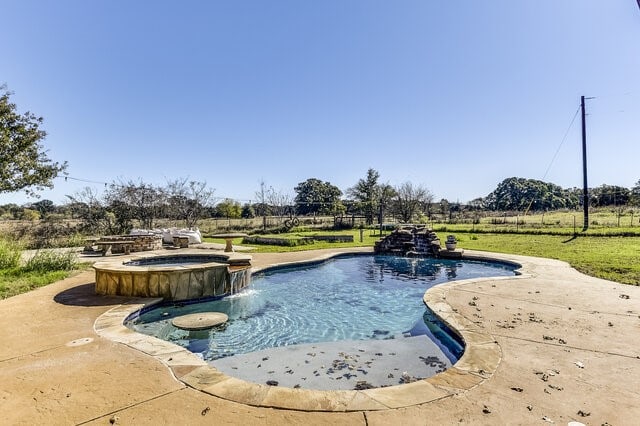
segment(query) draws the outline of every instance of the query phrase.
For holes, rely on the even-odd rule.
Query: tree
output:
[[[85,188],[73,195],[67,195],[69,202],[66,207],[71,213],[71,218],[83,220],[79,228],[83,231],[92,234],[120,234],[128,231],[131,227],[130,218],[117,217],[113,212],[107,210],[105,203],[97,194],[95,191],[88,187]]]
[[[537,180],[512,177],[502,181],[494,191],[487,196],[485,200],[488,208],[492,210],[504,210],[520,211],[531,210],[535,211],[554,210],[564,208],[572,208],[576,207],[576,198],[569,196],[571,192],[563,189],[557,185]]]
[[[254,209],[252,205],[248,203],[247,203],[242,206],[242,208],[241,217],[247,219],[251,219],[255,217],[256,215]]]
[[[128,182],[112,183],[105,195],[106,203],[108,207],[116,216],[119,222],[126,223],[134,219],[139,221],[142,228],[147,229],[153,229],[155,220],[161,216],[166,205],[165,191],[161,188],[151,184],[140,181],[139,182],[129,181]]]
[[[282,217],[291,209],[292,200],[291,196],[283,191],[277,191],[272,187],[270,187],[266,194],[266,199],[267,203],[270,207],[272,212],[275,216],[278,216],[280,221],[282,221]]]
[[[591,190],[590,195],[592,201],[592,205],[596,207],[615,206],[626,206],[629,202],[632,195],[630,190],[624,187],[604,184]]]
[[[324,182],[315,178],[311,178],[298,184],[293,190],[297,193],[295,200],[297,214],[304,215],[315,214],[337,214],[345,210],[340,199],[342,193],[340,189],[328,182]]]
[[[410,182],[406,182],[395,188],[395,196],[393,199],[393,212],[405,223],[410,223],[415,214],[420,213],[424,205],[432,202],[433,196],[430,191],[420,185],[415,186]]]
[[[53,213],[55,210],[55,206],[52,200],[44,199],[39,201],[32,204],[33,209],[39,212],[41,218],[44,219],[49,213]]]
[[[227,198],[219,203],[216,207],[217,215],[228,219],[236,219],[241,217],[242,212],[242,208],[239,202]]]
[[[354,187],[348,189],[347,194],[355,200],[359,208],[365,216],[367,224],[372,224],[377,211],[380,199],[380,186],[378,185],[379,173],[375,170],[370,168],[367,172],[367,176],[363,179],[359,180]]]
[[[631,188],[630,193],[630,203],[635,206],[640,206],[640,180],[639,180],[635,183],[634,187]]]
[[[22,115],[16,112],[16,105],[10,102],[9,97],[11,93],[6,90],[6,85],[0,85],[0,193],[24,190],[28,195],[36,195],[34,191],[53,187],[53,179],[66,170],[67,162],[60,164],[49,159],[40,143],[46,136],[46,132],[39,128],[43,121],[43,117],[38,117],[28,111]]]
[[[439,202],[439,206],[440,212],[445,220],[448,218],[450,214],[450,204],[448,200],[443,198]]]
[[[183,220],[187,228],[194,228],[199,220],[205,215],[207,208],[211,203],[215,190],[208,187],[206,182],[188,181],[187,178],[179,178],[173,181],[168,181],[166,189],[169,214],[172,218],[179,220]]]

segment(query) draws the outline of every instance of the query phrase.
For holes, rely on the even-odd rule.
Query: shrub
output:
[[[68,271],[74,269],[76,265],[76,255],[71,251],[57,251],[50,250],[46,251],[38,251],[32,258],[28,260],[24,268],[25,271],[49,272],[54,271]]]
[[[293,247],[301,245],[313,244],[314,240],[311,238],[285,238],[265,237],[254,236],[250,237],[245,237],[243,240],[243,244],[270,245]]]
[[[15,241],[0,238],[0,269],[7,269],[14,268],[19,266],[22,250],[21,244]]]

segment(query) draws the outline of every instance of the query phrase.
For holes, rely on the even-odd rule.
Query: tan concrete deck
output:
[[[95,321],[110,310],[128,310],[127,305],[143,303],[140,299],[95,296],[92,270],[35,291],[0,301],[0,340],[0,423],[7,424],[171,424],[450,424],[565,424],[574,420],[585,424],[636,425],[640,416],[640,287],[632,287],[588,277],[557,261],[516,256],[490,255],[522,264],[524,276],[504,279],[453,282],[430,290],[424,300],[461,332],[476,355],[461,361],[446,374],[429,379],[429,392],[440,396],[425,404],[425,387],[401,386],[390,394],[376,390],[365,394],[375,411],[312,412],[251,406],[223,399],[201,391],[207,384],[192,380],[198,369],[181,362],[172,364],[169,356],[162,361],[95,332]],[[256,268],[273,264],[308,260],[332,254],[331,250],[277,254],[253,254]],[[272,405],[284,393],[289,401],[309,399],[308,391],[279,389],[274,395],[252,395],[259,405]],[[189,386],[174,377],[185,378]],[[337,406],[333,400],[322,404]]]

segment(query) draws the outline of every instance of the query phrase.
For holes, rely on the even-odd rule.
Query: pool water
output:
[[[253,276],[251,285],[239,293],[216,300],[187,304],[161,305],[127,322],[128,326],[139,332],[152,335],[176,343],[209,360],[271,348],[298,344],[347,340],[391,339],[427,334],[453,363],[465,351],[459,339],[426,308],[422,299],[426,290],[435,285],[453,280],[514,275],[514,267],[506,264],[485,262],[367,255],[336,258],[323,263],[309,266],[281,268]],[[230,319],[227,323],[210,330],[191,332],[179,329],[171,325],[171,319],[178,316],[205,311],[225,312]]]

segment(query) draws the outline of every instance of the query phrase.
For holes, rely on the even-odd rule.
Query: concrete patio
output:
[[[355,424],[381,425],[396,424],[566,424],[574,420],[585,424],[635,425],[640,417],[640,289],[582,275],[561,261],[466,251],[469,255],[513,261],[522,265],[522,277],[459,281],[432,288],[424,298],[429,305],[461,331],[474,358],[462,359],[455,367],[422,383],[395,387],[392,397],[382,389],[350,394],[346,403],[344,394],[312,394],[309,390],[278,388],[264,390],[256,385],[243,387],[244,393],[233,398],[210,388],[231,387],[236,379],[227,377],[208,382],[197,364],[172,363],[96,333],[96,320],[111,310],[126,310],[145,301],[131,298],[95,296],[92,270],[25,294],[0,301],[1,330],[0,367],[0,409],[2,424]],[[339,252],[362,251],[341,249],[274,254],[252,254],[255,268],[325,258]],[[306,410],[300,401],[315,401]],[[273,408],[290,405],[295,409]],[[494,365],[487,370],[480,365]],[[318,401],[318,395],[329,400]]]

